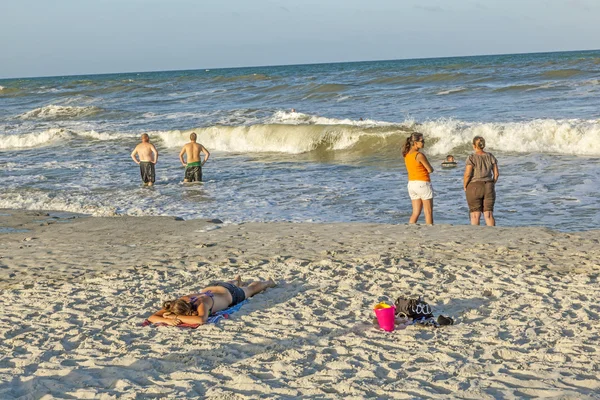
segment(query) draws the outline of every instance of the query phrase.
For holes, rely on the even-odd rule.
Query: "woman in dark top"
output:
[[[469,156],[466,162],[463,184],[469,208],[471,225],[479,225],[481,214],[484,214],[485,221],[487,226],[495,226],[495,221],[493,213],[496,195],[495,190],[495,185],[499,176],[497,161],[493,154],[484,151],[485,145],[485,139],[480,136],[476,136],[473,140],[473,145],[474,153]]]

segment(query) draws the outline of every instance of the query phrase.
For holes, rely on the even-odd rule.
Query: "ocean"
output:
[[[426,139],[425,153],[436,170],[431,177],[435,191],[434,214],[436,224],[469,224],[468,210],[462,188],[462,176],[473,136],[480,135],[486,139],[487,149],[497,157],[500,170],[495,215],[498,226],[543,226],[562,231],[585,231],[600,227],[600,51],[566,52],[304,65],[54,77],[0,80],[0,208],[46,209],[89,214],[93,216],[160,215],[221,220],[227,223],[254,221],[407,223],[411,209],[401,145],[412,131],[422,132]],[[184,170],[177,155],[193,130],[212,156],[204,168],[204,184],[182,185]],[[129,157],[143,132],[147,132],[160,153],[155,187],[142,187],[137,165]],[[439,166],[448,153],[457,157],[459,168],[444,171]]]

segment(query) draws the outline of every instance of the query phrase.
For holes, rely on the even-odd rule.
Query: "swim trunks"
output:
[[[496,197],[495,188],[495,183],[492,181],[479,181],[475,182],[470,182],[467,187],[466,192],[466,197],[470,212],[480,212],[493,211]]]
[[[193,163],[188,163],[187,166],[184,179],[188,182],[202,181],[202,169],[201,162],[191,162]]]
[[[240,288],[230,283],[224,282],[220,282],[216,284],[216,286],[220,286],[226,288],[230,293],[232,297],[232,302],[229,306],[229,307],[234,306],[240,303],[245,300],[246,296],[245,297],[245,292]]]
[[[155,165],[151,162],[141,161],[139,165],[140,166],[140,170],[142,181],[145,183],[154,183],[155,181]]]

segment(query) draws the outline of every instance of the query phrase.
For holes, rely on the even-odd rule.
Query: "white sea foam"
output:
[[[86,196],[60,195],[56,195],[45,193],[35,193],[29,192],[24,194],[11,192],[13,193],[0,194],[0,208],[15,209],[42,210],[57,210],[76,213],[87,214],[94,216],[116,216],[117,212],[116,208],[111,206],[100,205],[92,199]]]
[[[563,120],[543,119],[524,122],[496,123],[486,123],[466,122],[450,119],[425,122],[414,127],[425,134],[429,138],[438,139],[428,150],[435,154],[441,154],[446,153],[455,148],[470,144],[474,136],[483,136],[486,140],[487,148],[491,150],[524,153],[552,153],[589,156],[600,155],[600,121],[594,120]]]
[[[263,124],[237,127],[221,126],[193,129],[198,135],[198,140],[208,148],[228,152],[275,152],[295,154],[318,150],[341,150],[353,148],[358,150],[375,152],[385,150],[385,146],[398,146],[411,131],[422,131],[430,141],[426,149],[431,154],[444,154],[458,148],[469,149],[473,136],[482,136],[486,138],[488,148],[495,151],[553,153],[590,156],[600,154],[600,121],[564,120],[535,120],[527,122],[493,123],[466,122],[452,119],[421,122],[409,121],[399,124],[362,126],[354,124]],[[193,130],[153,132],[163,143],[166,147],[179,147],[188,142],[189,133]]]
[[[457,88],[453,88],[441,91],[436,93],[438,95],[447,95],[449,94],[462,92],[467,90],[466,88],[462,87],[455,87]]]
[[[55,128],[40,132],[12,135],[6,135],[0,136],[0,149],[4,150],[7,149],[30,148],[43,146],[51,144],[60,140],[66,140],[73,136],[72,132],[63,129]]]
[[[139,136],[139,134],[135,133],[110,132],[97,132],[93,130],[89,131],[76,132],[77,136],[103,141],[118,140],[126,138],[134,138]]]
[[[388,136],[395,132],[381,132],[369,133],[358,127],[350,125],[300,125],[266,124],[264,125],[238,126],[239,127],[219,126],[193,129],[198,135],[198,141],[208,148],[220,151],[231,152],[274,152],[294,154],[309,152],[317,149],[332,150],[340,150],[352,147],[364,136],[376,136],[381,137]],[[189,134],[193,130],[173,131],[151,132],[151,136],[158,136],[166,147],[180,147],[189,141]]]
[[[199,141],[211,150],[237,153],[268,152],[296,154],[320,150],[357,150],[365,154],[392,150],[399,147],[410,131],[422,131],[429,140],[426,149],[429,154],[441,154],[453,151],[469,151],[473,136],[482,136],[486,138],[488,149],[497,151],[531,153],[551,153],[590,156],[600,155],[600,120],[565,120],[543,119],[521,122],[471,122],[452,119],[443,119],[421,122],[410,120],[399,123],[376,121],[358,121],[318,117],[297,113],[280,113],[269,119],[281,122],[235,126],[219,125],[182,130],[148,132],[153,141],[160,141],[164,147],[179,148],[189,141],[189,132],[196,131]],[[106,141],[137,138],[140,133],[122,132],[98,132],[94,130],[70,130],[53,128],[40,132],[0,136],[0,149],[12,149],[38,147],[53,144],[58,141],[79,138]]]
[[[97,132],[93,130],[89,131],[75,131],[59,128],[52,128],[44,131],[10,135],[0,135],[0,149],[9,149],[30,148],[41,147],[55,144],[59,141],[63,140],[67,141],[77,137],[103,141],[119,140],[138,137],[138,133],[106,132]]]
[[[266,122],[270,124],[293,124],[297,125],[306,124],[337,125],[373,126],[390,126],[395,124],[389,122],[373,120],[366,120],[338,119],[325,117],[297,112],[277,111]]]
[[[84,106],[86,107],[74,106],[47,105],[49,106],[37,108],[17,116],[22,119],[65,119],[93,115],[102,111],[101,108],[93,106]]]

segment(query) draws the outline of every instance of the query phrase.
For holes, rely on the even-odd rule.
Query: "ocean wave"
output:
[[[299,112],[277,111],[266,121],[266,124],[292,124],[296,125],[309,124],[334,125],[352,125],[369,127],[370,126],[389,126],[394,124],[389,122],[373,120],[365,120],[339,119],[307,114]]]
[[[441,119],[421,122],[408,120],[399,123],[371,120],[360,121],[322,117],[295,112],[279,111],[264,122],[236,126],[228,125],[215,125],[182,130],[155,131],[149,132],[152,141],[167,148],[178,148],[188,142],[190,132],[195,131],[198,135],[198,140],[210,150],[237,153],[257,153],[264,152],[290,154],[330,151],[343,151],[356,152],[362,155],[382,153],[397,154],[409,133],[416,131],[423,132],[428,139],[426,150],[429,154],[468,153],[471,149],[470,143],[474,136],[484,136],[491,151],[518,153],[550,153],[589,156],[600,156],[600,120],[584,120],[576,119],[566,120],[540,119],[524,122],[474,122],[451,119]],[[0,149],[13,149],[46,146],[62,140],[86,139],[106,141],[136,139],[139,133],[123,132],[70,131],[63,129],[50,129],[45,131],[15,135],[0,135]]]
[[[48,105],[48,106],[37,108],[19,115],[18,118],[25,119],[71,119],[94,115],[103,111],[101,108],[94,106],[88,106],[82,107],[74,106],[70,106]]]
[[[260,81],[273,80],[270,76],[263,74],[259,74],[255,73],[253,74],[249,74],[234,76],[226,76],[220,75],[212,78],[212,81],[218,83],[224,83],[244,81]]]
[[[22,90],[20,88],[16,87],[8,87],[0,86],[0,97],[9,97],[22,94]]]
[[[95,140],[104,141],[119,140],[129,138],[134,138],[139,137],[139,134],[135,133],[108,132],[97,132],[93,130],[89,131],[84,131],[76,132],[75,134],[80,137],[89,138]]]
[[[432,73],[434,74],[405,76],[398,76],[379,78],[370,81],[369,84],[400,84],[423,83],[433,83],[450,82],[459,80],[463,80],[470,75],[463,73]]]
[[[516,85],[512,85],[496,88],[492,91],[494,92],[498,92],[523,91],[527,91],[543,89],[548,89],[552,87],[545,84],[518,84]]]
[[[421,122],[408,121],[398,124],[370,124],[366,121],[361,121],[364,125],[356,124],[261,124],[246,126],[217,126],[198,128],[192,130],[152,132],[167,147],[179,147],[188,142],[189,133],[194,130],[198,135],[198,140],[211,150],[239,153],[266,152],[297,154],[324,151],[350,151],[362,154],[391,153],[399,153],[404,140],[411,132],[418,131],[423,132],[429,141],[426,150],[429,154],[441,155],[452,152],[467,153],[471,151],[470,144],[474,136],[484,136],[491,151],[519,153],[552,153],[587,156],[600,155],[600,121],[568,120],[556,120],[550,119],[525,122],[494,123],[490,122],[468,122],[450,119]]]
[[[31,148],[39,147],[48,145],[61,140],[66,140],[73,136],[73,133],[67,130],[58,128],[53,128],[40,132],[28,133],[13,135],[4,135],[0,136],[0,149],[4,150],[8,149]]]
[[[442,154],[457,150],[471,150],[471,141],[474,136],[482,136],[486,139],[487,147],[490,151],[498,151],[514,153],[549,153],[588,156],[595,156],[600,155],[600,120],[564,120],[544,119],[522,122],[493,123],[489,122],[468,122],[449,119],[423,122],[419,124],[415,123],[413,127],[424,133],[425,136],[432,139],[432,146],[428,146],[426,150],[436,154]]]
[[[545,78],[556,79],[566,79],[575,76],[583,74],[585,72],[578,69],[560,69],[558,70],[546,71],[541,74],[541,76]]]
[[[458,88],[453,88],[442,91],[436,93],[436,95],[446,95],[464,92],[468,90],[467,88],[461,87],[456,87]]]
[[[249,126],[216,126],[180,131],[164,131],[152,132],[151,136],[158,136],[166,147],[180,147],[189,141],[189,133],[193,131],[198,134],[198,141],[207,147],[218,151],[238,153],[257,152],[270,152],[277,153],[298,154],[316,151],[332,151],[348,149],[357,144],[363,137],[372,136],[384,137],[394,132],[382,131],[378,128],[365,128],[353,125],[316,125],[257,124]]]
[[[32,148],[47,146],[55,144],[60,141],[67,141],[79,137],[102,141],[120,140],[128,138],[134,138],[139,135],[135,133],[126,133],[114,132],[116,133],[89,131],[74,131],[61,128],[52,128],[44,131],[10,135],[0,135],[0,150]]]
[[[309,93],[335,93],[346,90],[349,86],[344,84],[339,84],[330,83],[326,84],[322,84],[316,85],[308,90],[306,91]]]

